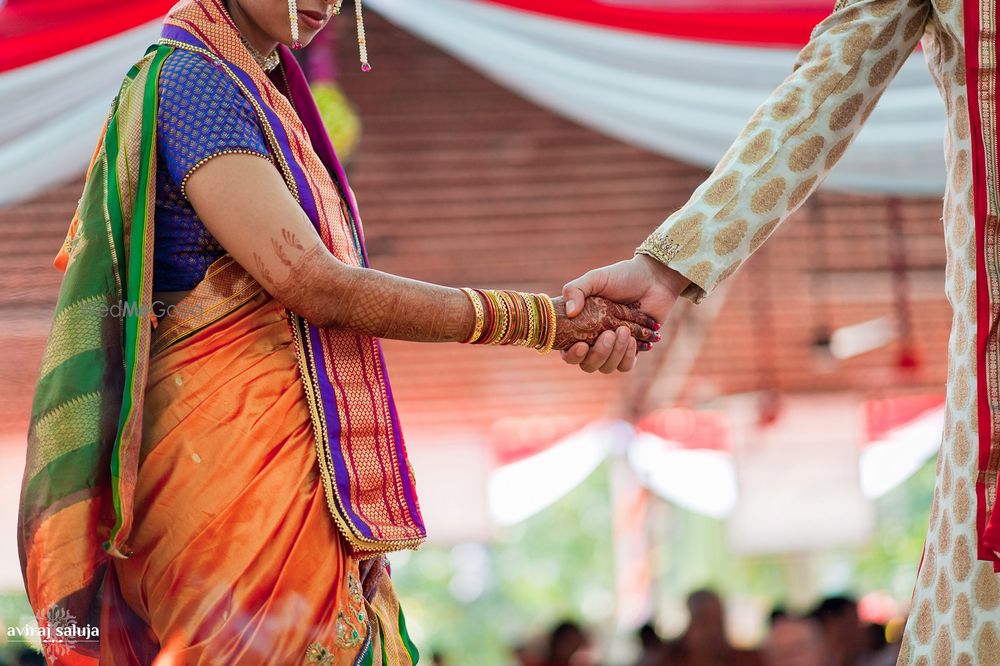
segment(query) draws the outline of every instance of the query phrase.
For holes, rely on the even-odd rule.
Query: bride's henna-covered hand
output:
[[[565,300],[561,297],[553,299],[557,316],[557,330],[554,349],[565,350],[580,342],[592,345],[602,333],[609,330],[613,331],[623,326],[627,328],[638,343],[653,344],[661,336],[654,330],[659,327],[656,321],[636,308],[597,297],[586,299],[583,310],[572,319],[567,318]]]

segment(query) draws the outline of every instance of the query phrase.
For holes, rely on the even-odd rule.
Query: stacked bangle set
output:
[[[551,298],[544,294],[533,294],[502,290],[486,290],[463,288],[463,292],[469,297],[475,312],[475,323],[471,336],[463,342],[471,344],[506,345],[522,346],[533,348],[544,354],[553,348],[556,336],[557,318],[555,307]]]

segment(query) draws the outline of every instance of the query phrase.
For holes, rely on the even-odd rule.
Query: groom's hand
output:
[[[638,302],[641,310],[662,323],[689,281],[677,272],[645,255],[637,255],[631,259],[591,271],[564,286],[567,316],[574,317],[580,313],[588,296],[599,296],[625,304]],[[636,357],[634,339],[620,330],[616,332],[607,331],[590,347],[581,342],[561,353],[565,362],[579,366],[588,373],[598,371],[609,373],[618,370],[624,372],[634,367]]]

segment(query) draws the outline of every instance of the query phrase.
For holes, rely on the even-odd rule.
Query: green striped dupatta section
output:
[[[99,146],[89,169],[82,198],[56,265],[65,271],[33,401],[19,515],[18,537],[21,565],[29,598],[42,624],[55,612],[65,619],[67,612],[77,623],[97,625],[97,597],[109,556],[126,557],[141,436],[143,398],[147,375],[151,333],[152,257],[155,192],[157,89],[163,61],[173,48],[153,45],[127,75],[113,103]],[[81,657],[94,648],[79,647]]]

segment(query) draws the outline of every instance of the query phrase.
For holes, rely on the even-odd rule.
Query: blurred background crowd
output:
[[[689,618],[686,627],[680,635],[669,639],[663,638],[654,624],[645,624],[636,631],[631,649],[638,655],[633,662],[637,666],[893,666],[896,662],[904,622],[897,618],[887,625],[861,621],[855,599],[841,596],[826,598],[807,614],[792,614],[780,608],[771,611],[766,636],[756,649],[741,649],[734,646],[726,630],[723,600],[713,591],[705,589],[692,592],[686,601]],[[558,623],[549,630],[513,647],[510,662],[511,666],[596,666],[602,663],[592,632],[574,621],[566,620]],[[451,663],[445,653],[437,652],[431,656],[433,666],[444,666]]]

